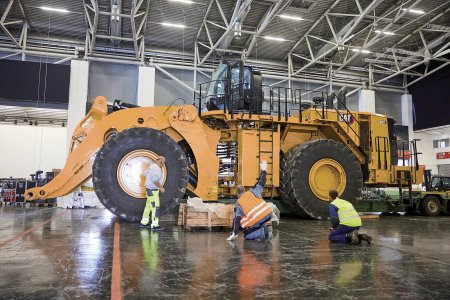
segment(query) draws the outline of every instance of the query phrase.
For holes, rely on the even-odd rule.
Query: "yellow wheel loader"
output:
[[[145,204],[144,172],[159,154],[166,157],[166,165],[163,171],[165,192],[161,196],[161,213],[170,212],[185,195],[201,197],[204,201],[216,201],[235,198],[237,184],[252,188],[259,174],[259,163],[264,160],[268,163],[267,182],[262,196],[279,200],[297,215],[318,219],[327,219],[328,191],[335,188],[343,198],[354,202],[360,199],[362,187],[384,187],[405,184],[407,177],[413,183],[422,183],[423,171],[418,166],[398,167],[393,121],[383,115],[360,112],[350,112],[345,106],[344,92],[329,95],[320,92],[263,86],[261,73],[239,62],[234,64],[221,63],[214,72],[210,82],[201,84],[193,105],[187,104],[177,106],[139,107],[116,103],[114,112],[109,113],[105,97],[97,97],[88,113],[75,129],[65,167],[51,182],[44,186],[31,189],[25,192],[28,200],[58,197],[69,193],[91,177],[99,200],[112,212],[121,218],[133,221],[140,220]],[[311,99],[305,101],[305,94]]]

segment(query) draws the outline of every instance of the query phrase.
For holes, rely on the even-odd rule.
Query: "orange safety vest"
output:
[[[240,225],[242,228],[246,228],[250,227],[254,225],[265,217],[269,214],[272,213],[272,209],[270,205],[263,200],[255,196],[251,191],[247,191],[239,198],[237,202],[243,210],[244,215],[241,219]]]

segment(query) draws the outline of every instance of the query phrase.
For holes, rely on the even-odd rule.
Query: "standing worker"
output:
[[[335,190],[329,190],[329,198],[331,202],[329,206],[329,213],[332,226],[330,229],[329,240],[336,243],[349,243],[353,245],[359,245],[363,239],[370,245],[372,238],[366,234],[359,234],[358,231],[362,224],[361,219],[359,215],[354,208],[352,204],[348,201],[338,198],[338,192]]]
[[[243,230],[245,240],[269,241],[273,238],[272,227],[267,228],[266,224],[272,217],[272,207],[262,199],[262,194],[266,179],[267,161],[262,161],[260,165],[261,173],[260,177],[255,186],[248,191],[245,191],[244,187],[239,185],[237,188],[238,199],[235,206],[234,211],[233,231],[227,239],[229,241],[236,240],[238,233],[240,226]]]
[[[151,214],[151,230],[157,231],[163,229],[159,224],[160,205],[159,192],[164,193],[165,190],[162,184],[163,175],[162,173],[162,169],[165,163],[165,158],[162,156],[158,156],[155,163],[151,164],[149,168],[144,172],[145,177],[146,199],[147,197],[146,204],[141,221],[141,227],[146,228],[150,227],[148,224],[150,220],[150,212]]]

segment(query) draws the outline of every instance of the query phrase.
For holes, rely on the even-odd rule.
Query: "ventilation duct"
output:
[[[241,29],[242,31],[242,26],[240,20],[239,20],[235,22],[234,27],[235,30],[239,30],[239,31],[235,31],[234,34],[234,38],[238,40],[241,38],[242,34],[242,32],[240,32]]]
[[[229,31],[223,40],[220,44],[218,48],[221,49],[228,49],[231,43],[234,38],[239,39],[243,33],[234,31]],[[242,13],[239,17],[234,24],[233,29],[236,30],[240,30],[242,29],[242,25],[247,15],[250,10],[250,5],[247,5]],[[230,22],[232,22],[240,7],[236,7]]]
[[[111,15],[110,26],[110,36],[112,37],[111,42],[116,46],[119,44],[120,40],[113,38],[116,37],[121,37],[121,19],[123,18],[118,15],[122,13],[122,0],[111,0],[111,13],[114,15]]]

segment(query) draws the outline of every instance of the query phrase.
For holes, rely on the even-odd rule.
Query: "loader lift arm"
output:
[[[26,198],[28,202],[39,198],[42,199],[52,198],[68,194],[91,177],[92,173],[92,167],[93,159],[97,151],[104,144],[104,133],[96,126],[107,114],[107,102],[105,97],[97,97],[90,111],[75,128],[69,148],[69,152],[67,158],[66,163],[62,171],[54,179],[44,186],[30,189],[26,191]]]

